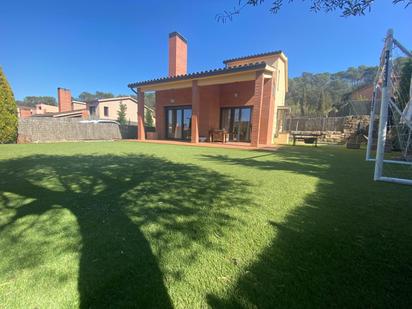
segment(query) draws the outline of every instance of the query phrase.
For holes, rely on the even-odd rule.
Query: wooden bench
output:
[[[314,144],[316,148],[317,147],[318,139],[324,135],[325,134],[323,134],[319,132],[292,132],[293,142],[294,147],[296,145],[296,141],[303,141],[307,144]]]

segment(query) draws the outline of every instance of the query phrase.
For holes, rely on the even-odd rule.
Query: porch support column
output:
[[[138,121],[137,140],[144,141],[145,139],[144,117],[144,106],[145,102],[144,95],[144,91],[141,91],[141,89],[137,89],[138,97],[138,116],[137,114]]]
[[[259,147],[260,136],[261,124],[262,104],[263,100],[264,78],[263,70],[256,73],[255,86],[253,100],[252,122],[251,141],[251,145],[254,147]]]
[[[191,133],[191,142],[194,143],[198,143],[199,141],[199,130],[198,126],[199,120],[199,112],[200,98],[198,82],[195,79],[192,83],[192,112]]]
[[[263,93],[261,118],[260,131],[260,139],[259,144],[268,145],[272,144],[273,140],[273,136],[275,115],[274,92],[273,93],[275,76],[272,72],[271,78],[266,78],[264,82],[264,86]]]

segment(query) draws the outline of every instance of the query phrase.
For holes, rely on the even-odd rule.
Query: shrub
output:
[[[17,112],[17,106],[14,97],[13,93],[7,80],[1,68],[0,69],[0,143],[15,143],[17,138],[17,127],[18,123]]]

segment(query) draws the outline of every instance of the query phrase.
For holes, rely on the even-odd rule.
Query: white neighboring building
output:
[[[80,101],[72,100],[72,107],[73,111],[82,110],[87,108],[87,103],[85,102]]]
[[[120,104],[125,104],[127,108],[126,109],[126,119],[128,123],[133,124],[137,124],[137,100],[132,97],[116,97],[114,98],[100,99],[93,101],[88,102],[87,105],[88,110],[90,119],[103,119],[118,120],[118,112],[120,109]],[[149,110],[152,112],[152,116],[154,117],[153,111],[149,108],[145,106],[145,112]]]

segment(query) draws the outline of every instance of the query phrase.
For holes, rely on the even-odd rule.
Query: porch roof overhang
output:
[[[237,66],[228,68],[224,68],[206,71],[197,72],[188,74],[171,77],[166,77],[158,79],[150,80],[129,84],[128,87],[132,89],[139,89],[144,92],[149,91],[156,91],[172,89],[188,88],[192,87],[192,81],[196,80],[199,86],[215,85],[236,82],[252,80],[256,79],[256,71],[263,71],[265,75],[265,78],[271,78],[273,72],[277,70],[272,66],[268,65],[264,62],[250,64]]]

